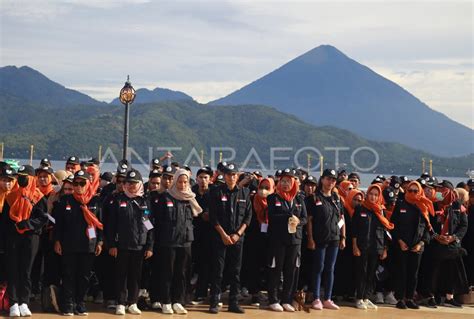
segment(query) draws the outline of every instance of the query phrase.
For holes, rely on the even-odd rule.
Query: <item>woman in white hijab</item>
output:
[[[185,302],[186,284],[186,276],[191,259],[191,244],[193,240],[193,218],[199,215],[203,211],[195,199],[195,195],[191,190],[190,183],[190,173],[184,169],[178,169],[174,175],[172,187],[160,197],[157,210],[155,211],[156,235],[156,242],[160,255],[161,265],[160,278],[160,294],[162,306],[162,312],[168,314],[186,314],[187,310],[183,306]]]

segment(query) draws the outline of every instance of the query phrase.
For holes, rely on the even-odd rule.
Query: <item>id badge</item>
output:
[[[93,239],[96,238],[96,232],[94,227],[88,227],[87,230],[88,235],[89,239]]]
[[[266,223],[262,223],[261,226],[261,232],[263,233],[267,233],[268,229],[268,224]]]
[[[148,231],[149,231],[154,228],[153,224],[151,223],[149,219],[145,219],[143,222],[144,225],[147,230]]]

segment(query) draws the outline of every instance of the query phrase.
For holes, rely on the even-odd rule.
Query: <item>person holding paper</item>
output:
[[[194,239],[193,228],[193,218],[198,216],[203,211],[196,200],[196,196],[191,190],[190,183],[190,172],[185,169],[178,169],[173,178],[172,186],[160,197],[157,208],[154,212],[156,226],[156,239],[157,249],[160,253],[161,266],[160,277],[160,293],[162,308],[162,312],[166,314],[186,314],[187,310],[182,306],[185,304],[186,288],[186,276],[189,271],[191,256],[191,244]]]
[[[303,195],[299,195],[299,186],[296,181],[295,170],[288,168],[282,171],[282,172],[274,194],[269,195],[267,199],[268,209],[269,263],[270,271],[268,289],[270,308],[271,310],[280,312],[284,310],[292,313],[296,310],[292,305],[292,293],[296,278],[296,272],[301,263],[301,244],[303,232],[303,227],[306,223],[307,218],[307,214]],[[282,272],[283,272],[283,288],[281,296],[281,306],[278,297],[278,288]]]
[[[75,173],[73,181],[73,194],[64,195],[54,204],[52,213],[54,217],[50,217],[50,222],[54,224],[53,236],[55,253],[61,256],[62,276],[62,289],[63,297],[61,309],[65,316],[79,315],[87,315],[87,310],[84,301],[89,285],[89,277],[94,261],[94,257],[101,253],[103,244],[102,235],[103,226],[100,220],[100,201],[96,193],[100,181],[96,176],[91,183],[89,173],[80,170]]]

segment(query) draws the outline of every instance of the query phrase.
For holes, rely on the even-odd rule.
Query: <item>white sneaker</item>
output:
[[[186,314],[188,313],[186,309],[179,303],[174,303],[172,307],[173,311],[177,314]]]
[[[10,307],[10,309],[9,316],[12,317],[20,317],[20,312],[19,307],[17,303],[16,303],[14,304]]]
[[[151,306],[152,309],[155,310],[162,309],[162,306],[160,302],[153,302]]]
[[[370,299],[365,299],[364,302],[366,305],[367,309],[372,309],[377,310],[378,308],[378,306],[377,306],[370,301]]]
[[[365,302],[361,299],[358,299],[356,302],[356,308],[359,309],[363,310],[367,310],[367,306]]]
[[[172,308],[172,305],[170,304],[162,304],[162,313],[165,314],[173,314],[174,312]]]
[[[64,316],[74,316],[74,313],[68,312],[66,312],[61,314]]]
[[[130,314],[139,315],[142,313],[140,309],[138,308],[137,304],[133,304],[128,307],[128,311]]]
[[[288,304],[283,304],[282,306],[285,311],[290,312],[295,312],[295,308],[292,305]]]
[[[32,314],[26,303],[24,303],[19,306],[20,315],[23,317],[28,317],[32,316]]]
[[[123,305],[117,305],[116,308],[115,314],[118,315],[125,315],[125,306]]]
[[[375,298],[375,303],[378,304],[384,304],[384,297],[382,292],[377,292]]]
[[[279,312],[283,312],[284,310],[282,306],[278,303],[274,303],[275,304],[271,304],[269,307],[272,311]]]
[[[396,299],[394,296],[393,292],[389,292],[385,297],[385,300],[384,300],[386,304],[392,305],[396,305],[398,301]]]

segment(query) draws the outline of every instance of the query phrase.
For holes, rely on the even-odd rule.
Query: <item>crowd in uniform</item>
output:
[[[235,163],[220,162],[215,170],[205,165],[194,174],[189,167],[173,162],[162,166],[163,158],[152,159],[147,180],[125,160],[120,162],[115,173],[100,173],[100,163],[96,158],[82,163],[78,157],[70,156],[63,169],[54,171],[48,159],[43,159],[37,169],[25,164],[17,170],[0,161],[0,282],[5,282],[10,317],[31,316],[30,300],[34,294],[51,302],[52,309],[66,316],[87,315],[86,302],[90,296],[118,315],[140,314],[143,309],[160,311],[164,314],[187,314],[186,305],[208,303],[210,313],[215,314],[222,310],[222,294],[228,291],[228,312],[243,313],[242,300],[249,295],[251,307],[259,307],[268,301],[269,310],[293,312],[306,305],[315,310],[337,310],[339,301],[352,302],[357,309],[377,309],[377,304],[392,304],[400,309],[443,306],[462,307],[455,297],[467,293],[474,282],[474,179],[454,186],[450,181],[438,179],[425,173],[415,180],[402,176],[377,176],[366,190],[361,190],[359,174],[326,168],[318,180],[303,169],[285,168],[266,178],[260,171],[241,172]]]

